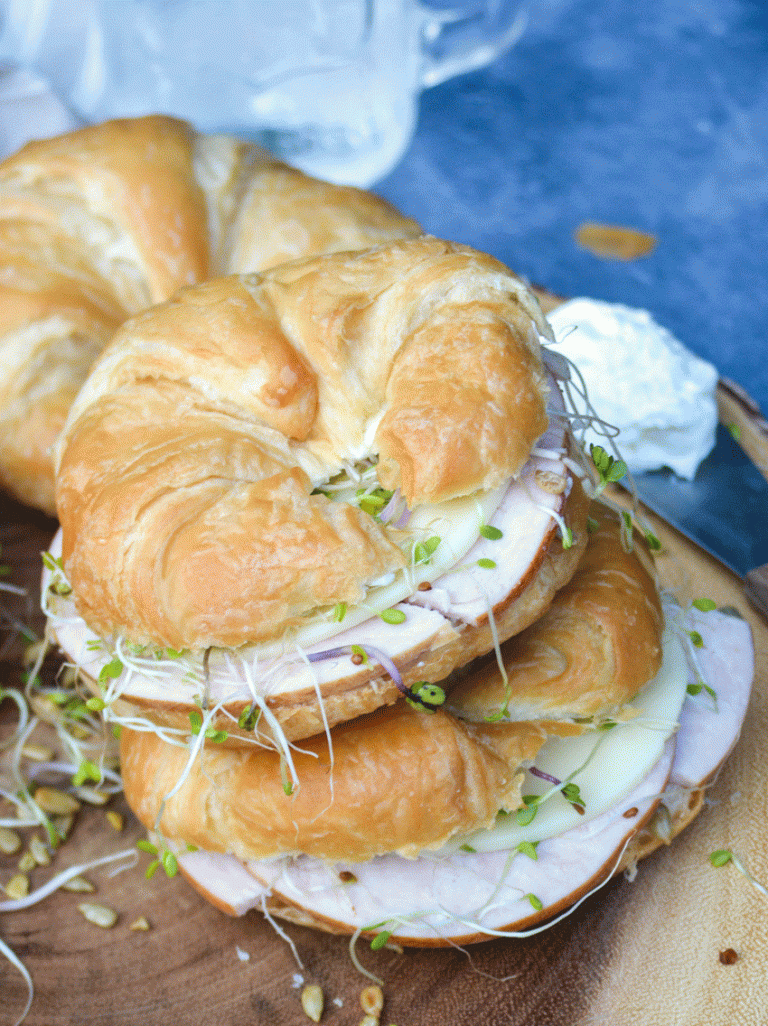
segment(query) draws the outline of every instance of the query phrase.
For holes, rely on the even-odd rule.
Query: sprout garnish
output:
[[[225,731],[217,730],[213,726],[208,726],[205,731],[205,738],[215,743],[221,743],[226,740],[228,736]],[[190,730],[193,735],[198,735],[202,729],[203,721],[202,715],[196,711],[189,712]]]
[[[394,608],[383,609],[378,615],[381,619],[388,624],[395,625],[405,622],[407,618],[405,613],[403,610]]]
[[[764,897],[768,897],[768,888],[758,880],[751,874],[738,856],[730,849],[721,849],[713,852],[709,855],[709,859],[712,866],[716,868],[721,868],[730,863],[742,874],[758,893]]]
[[[399,691],[413,707],[429,712],[433,712],[444,703],[446,698],[444,690],[436,684],[420,680],[409,688],[404,682],[395,662],[381,650],[372,646],[351,645],[306,654],[307,661],[311,663],[355,654],[362,655],[366,664],[370,658],[375,659],[389,675]]]
[[[540,842],[522,841],[516,846],[515,851],[525,855],[535,861],[538,861],[537,847]]]
[[[432,556],[440,544],[441,540],[439,536],[432,536],[425,541],[417,543],[414,547],[413,554],[413,558],[414,564],[427,564],[431,561]]]

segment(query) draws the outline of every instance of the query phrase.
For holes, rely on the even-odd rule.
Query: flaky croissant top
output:
[[[400,488],[410,507],[497,486],[519,472],[546,426],[546,386],[538,338],[550,332],[534,298],[508,269],[488,256],[426,236],[357,253],[308,258],[256,275],[233,276],[181,291],[170,301],[126,322],[99,360],[74,405],[58,447],[57,506],[63,530],[63,559],[80,615],[101,636],[119,634],[140,644],[195,649],[278,639],[316,608],[361,601],[368,583],[404,565],[403,554],[386,526],[356,506],[332,500],[315,490],[351,461],[377,455],[379,481],[388,489]]]
[[[312,253],[367,248],[388,240],[418,235],[418,225],[372,194],[317,181],[275,160],[265,150],[229,137],[198,134],[184,123],[161,115],[109,122],[30,144],[0,165],[0,486],[51,514],[55,512],[50,449],[90,366],[117,326],[129,316],[170,297],[178,288],[222,274],[257,271]]]

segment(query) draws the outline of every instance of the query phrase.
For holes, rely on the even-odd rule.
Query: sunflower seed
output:
[[[93,893],[96,889],[94,885],[88,880],[81,876],[75,876],[62,885],[62,889],[70,892],[79,893]]]
[[[379,1017],[383,1007],[383,993],[381,988],[376,985],[370,985],[363,990],[360,996],[360,1003],[363,1011],[370,1015]]]
[[[29,892],[29,879],[24,873],[20,873],[13,876],[8,882],[5,887],[6,894],[11,898],[15,900],[21,899],[27,896]]]
[[[38,787],[34,794],[34,800],[43,811],[53,814],[64,815],[71,814],[79,810],[81,804],[71,795],[54,787]]]
[[[91,805],[95,805],[100,806],[106,804],[109,799],[109,795],[101,790],[85,785],[87,786],[79,786],[75,788],[75,793],[79,799]]]
[[[6,827],[0,827],[0,853],[7,855],[15,854],[21,848],[21,836],[15,831]]]
[[[301,1001],[302,1007],[305,1013],[313,1022],[318,1023],[322,1015],[324,1003],[324,998],[322,989],[317,984],[311,984],[304,987],[301,993]]]
[[[23,873],[28,873],[35,868],[37,864],[31,851],[26,851],[19,860],[18,865],[19,870]]]
[[[53,749],[42,745],[31,743],[26,743],[23,747],[21,752],[22,756],[33,761],[40,762],[47,762],[52,760],[54,754]]]
[[[36,864],[42,866],[50,865],[51,861],[51,857],[50,853],[45,845],[38,836],[34,836],[30,842],[29,850]]]
[[[124,826],[124,817],[119,813],[113,810],[106,811],[106,819],[115,831],[122,831]]]
[[[86,919],[93,924],[106,929],[111,928],[117,920],[118,916],[116,911],[107,906],[95,903],[87,902],[83,902],[77,906],[79,910]]]

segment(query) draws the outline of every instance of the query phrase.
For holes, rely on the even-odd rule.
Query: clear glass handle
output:
[[[416,3],[421,20],[422,52],[421,83],[423,87],[432,87],[453,77],[488,65],[500,56],[519,39],[528,22],[527,6],[519,0],[493,0],[443,9]]]

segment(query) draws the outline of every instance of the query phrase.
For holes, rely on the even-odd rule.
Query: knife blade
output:
[[[743,580],[746,594],[754,606],[768,619],[768,482],[748,458],[727,429],[721,423],[717,430],[715,447],[699,468],[694,479],[689,481],[678,477],[668,469],[633,474],[632,478],[641,501],[660,517],[723,563]]]

